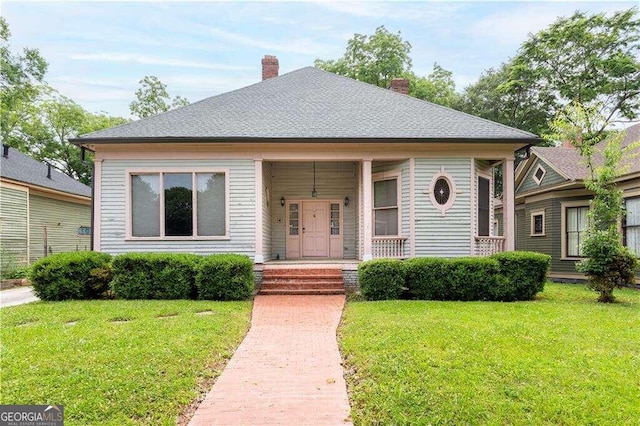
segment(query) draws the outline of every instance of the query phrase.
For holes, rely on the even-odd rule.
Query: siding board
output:
[[[537,158],[516,190],[516,193],[524,192],[541,188],[542,187],[554,185],[566,181],[566,179],[555,171],[552,167],[545,162]],[[546,172],[539,186],[533,178],[533,176],[537,169],[540,164],[546,171]]]
[[[27,206],[27,202],[28,192],[16,189],[4,187],[0,187],[0,236],[2,255],[2,267],[24,265],[28,262],[27,243],[28,239],[27,220],[28,215]]]

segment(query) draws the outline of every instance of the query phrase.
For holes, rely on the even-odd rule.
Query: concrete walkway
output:
[[[330,296],[259,296],[255,298],[251,329],[190,421],[190,426],[203,425],[351,425],[350,409],[336,337],[336,331],[345,301],[344,295]]]
[[[16,287],[18,288],[9,289],[0,291],[0,307],[5,307],[19,305],[36,301],[40,300],[33,292],[32,287]]]

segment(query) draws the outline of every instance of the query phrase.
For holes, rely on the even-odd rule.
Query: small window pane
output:
[[[192,181],[192,173],[174,173],[172,174],[164,174],[165,218],[165,236],[193,236],[193,204]]]
[[[378,181],[374,183],[374,208],[386,207],[390,207],[397,206],[397,179],[392,179],[388,180]]]
[[[375,210],[375,235],[380,236],[388,235],[393,236],[398,235],[398,209],[386,209],[382,210]]]
[[[640,226],[640,198],[634,198],[626,200],[626,226]]]
[[[156,237],[160,236],[160,205],[159,182],[159,174],[152,174],[148,175],[131,175],[131,212],[132,236],[137,237]]]
[[[543,215],[535,215],[534,218],[534,234],[542,234],[544,233],[543,224]]]
[[[197,215],[198,236],[224,236],[226,233],[226,196],[225,173],[197,173],[197,180],[198,191],[197,196],[197,204],[198,208]]]

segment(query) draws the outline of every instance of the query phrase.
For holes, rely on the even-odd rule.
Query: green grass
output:
[[[637,425],[640,418],[640,291],[616,290],[617,304],[596,304],[597,294],[579,285],[548,284],[535,301],[511,303],[410,301],[352,302],[347,305],[339,332],[341,350],[346,361],[347,377],[354,423],[360,425],[492,424]]]
[[[208,383],[220,373],[225,362],[230,357],[249,327],[251,302],[167,301],[78,301],[66,302],[37,303],[1,309],[1,373],[0,404],[62,404],[65,408],[65,424],[72,425],[102,424],[121,425],[133,424],[174,425],[179,414],[201,394],[203,384]]]

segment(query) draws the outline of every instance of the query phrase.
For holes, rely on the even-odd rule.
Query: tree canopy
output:
[[[167,90],[167,86],[154,76],[146,76],[139,82],[141,86],[135,93],[136,99],[130,103],[130,110],[132,114],[140,118],[144,118],[164,112],[177,107],[188,105],[189,101],[185,98],[180,96],[175,96],[172,100]]]

